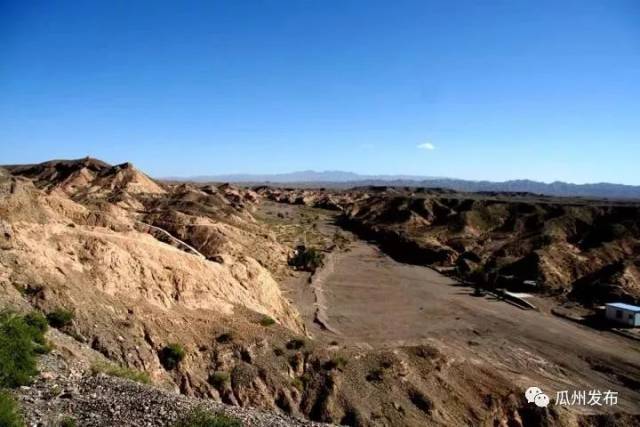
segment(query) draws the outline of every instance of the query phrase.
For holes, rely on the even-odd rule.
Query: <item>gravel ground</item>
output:
[[[92,377],[84,377],[70,385],[65,381],[39,380],[30,387],[25,387],[19,391],[19,398],[25,411],[28,425],[33,426],[53,426],[66,417],[73,417],[79,426],[95,427],[100,426],[170,426],[181,416],[193,409],[199,407],[215,413],[221,412],[235,417],[241,420],[244,426],[277,426],[288,427],[321,425],[306,421],[289,418],[279,414],[228,406],[210,401],[190,398],[133,382],[103,375]]]
[[[74,360],[70,361],[55,350],[50,354],[42,357],[40,361],[41,375],[29,386],[16,390],[17,397],[21,404],[28,426],[58,426],[61,420],[67,417],[75,418],[77,425],[82,427],[123,426],[149,427],[154,426],[170,426],[179,418],[196,408],[201,408],[214,413],[223,413],[240,419],[244,426],[269,427],[290,427],[327,425],[293,418],[277,413],[230,406],[210,400],[192,398],[156,387],[102,374],[93,376],[87,373],[86,366]]]

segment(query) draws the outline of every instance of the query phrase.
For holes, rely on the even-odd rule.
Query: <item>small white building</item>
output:
[[[608,303],[606,306],[606,318],[611,321],[628,326],[635,327],[640,326],[640,306],[638,306],[622,303]]]

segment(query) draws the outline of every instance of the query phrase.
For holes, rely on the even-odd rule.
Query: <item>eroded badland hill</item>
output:
[[[240,417],[246,425],[306,425],[312,421],[361,426],[555,425],[560,426],[635,425],[640,421],[640,346],[633,340],[582,326],[541,311],[525,311],[501,301],[476,299],[460,284],[424,266],[455,269],[456,277],[492,285],[501,280],[535,280],[540,286],[541,301],[576,302],[588,307],[614,297],[632,302],[640,297],[638,207],[632,204],[604,205],[497,195],[469,196],[448,192],[409,193],[371,188],[338,192],[314,190],[252,189],[223,185],[156,182],[130,164],[112,166],[92,158],[7,167],[0,174],[0,307],[22,313],[40,311],[55,320],[47,338],[54,348],[40,359],[40,372],[29,387],[14,391],[30,424],[56,425],[64,415],[76,418],[79,425],[170,425],[186,408],[207,405]],[[523,390],[531,384],[553,389],[592,388],[618,390],[620,405],[600,408],[537,407],[526,402]],[[323,260],[309,272],[291,266],[298,244],[317,247]],[[118,377],[123,371],[148,373],[151,384],[143,386]],[[174,360],[167,357],[177,345],[184,355]],[[69,320],[56,322],[56,313],[71,313]],[[121,370],[98,368],[107,364]]]

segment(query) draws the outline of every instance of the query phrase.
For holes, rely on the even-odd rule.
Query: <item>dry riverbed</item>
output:
[[[364,348],[391,347],[428,343],[444,347],[461,358],[488,362],[526,388],[532,385],[540,386],[554,397],[558,390],[611,390],[619,392],[618,409],[640,414],[640,346],[638,342],[606,332],[594,330],[540,311],[524,310],[491,297],[473,297],[470,289],[427,267],[399,263],[381,252],[373,243],[357,240],[349,235],[352,240],[347,249],[333,251],[327,270],[316,272],[314,282],[310,284],[308,274],[297,273],[282,282],[289,296],[303,315],[309,331],[316,339]],[[332,223],[332,213],[315,209],[317,225],[306,225],[328,239],[338,230]],[[291,221],[302,217],[300,211],[308,208],[292,205],[271,205],[267,208],[275,212],[284,209],[288,213],[282,220]],[[324,328],[316,321],[320,309]],[[323,297],[318,308],[318,291]]]

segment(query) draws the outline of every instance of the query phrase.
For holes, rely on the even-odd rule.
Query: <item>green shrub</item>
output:
[[[291,340],[286,344],[287,349],[292,350],[298,350],[306,346],[306,341],[303,339],[299,338],[295,338]]]
[[[33,339],[37,344],[45,345],[46,343],[44,336],[48,329],[48,322],[46,318],[42,313],[37,311],[33,311],[25,315],[24,318],[25,323],[29,326],[32,332]]]
[[[260,319],[260,324],[265,327],[271,326],[277,323],[276,322],[273,318],[272,318],[269,316],[265,316],[267,315],[263,316],[261,320]]]
[[[0,313],[0,387],[15,387],[25,385],[30,383],[32,377],[37,374],[36,347],[36,343],[34,343],[34,331],[33,327],[27,324],[23,317],[12,313]]]
[[[242,427],[242,423],[236,418],[219,413],[213,413],[201,408],[196,408],[178,420],[172,427]]]
[[[314,272],[315,270],[323,265],[324,254],[318,250],[312,247],[306,247],[302,245],[296,248],[296,253],[289,261],[289,265],[305,271]]]
[[[77,425],[76,419],[70,416],[65,416],[59,421],[58,426],[59,427],[76,427]]]
[[[226,372],[221,371],[217,371],[209,376],[208,382],[218,390],[225,387],[230,381],[230,375]]]
[[[178,365],[185,357],[186,353],[183,347],[180,344],[172,343],[164,347],[159,353],[160,362],[167,370],[171,370],[178,366]]]
[[[338,369],[339,370],[343,370],[346,366],[348,362],[344,357],[338,356],[337,356],[328,361],[324,364],[324,368],[328,370]]]
[[[299,378],[304,387],[305,387],[310,384],[313,380],[313,376],[308,372],[306,372]]]
[[[5,427],[24,427],[24,422],[18,406],[16,402],[8,391],[4,391],[0,390],[0,426]]]
[[[45,342],[44,344],[36,343],[34,343],[34,350],[36,354],[41,355],[50,353],[53,349],[54,347],[52,343],[50,342]]]
[[[299,391],[301,392],[304,391],[304,384],[302,380],[298,378],[294,378],[291,382],[291,385]]]
[[[62,328],[70,325],[75,317],[75,315],[72,311],[62,308],[57,308],[49,313],[48,313],[46,317],[50,326],[57,328]]]
[[[109,363],[101,362],[97,362],[91,365],[91,371],[94,376],[101,373],[111,376],[126,379],[140,383],[147,384],[151,383],[151,381],[148,373],[140,371],[130,368]]]

